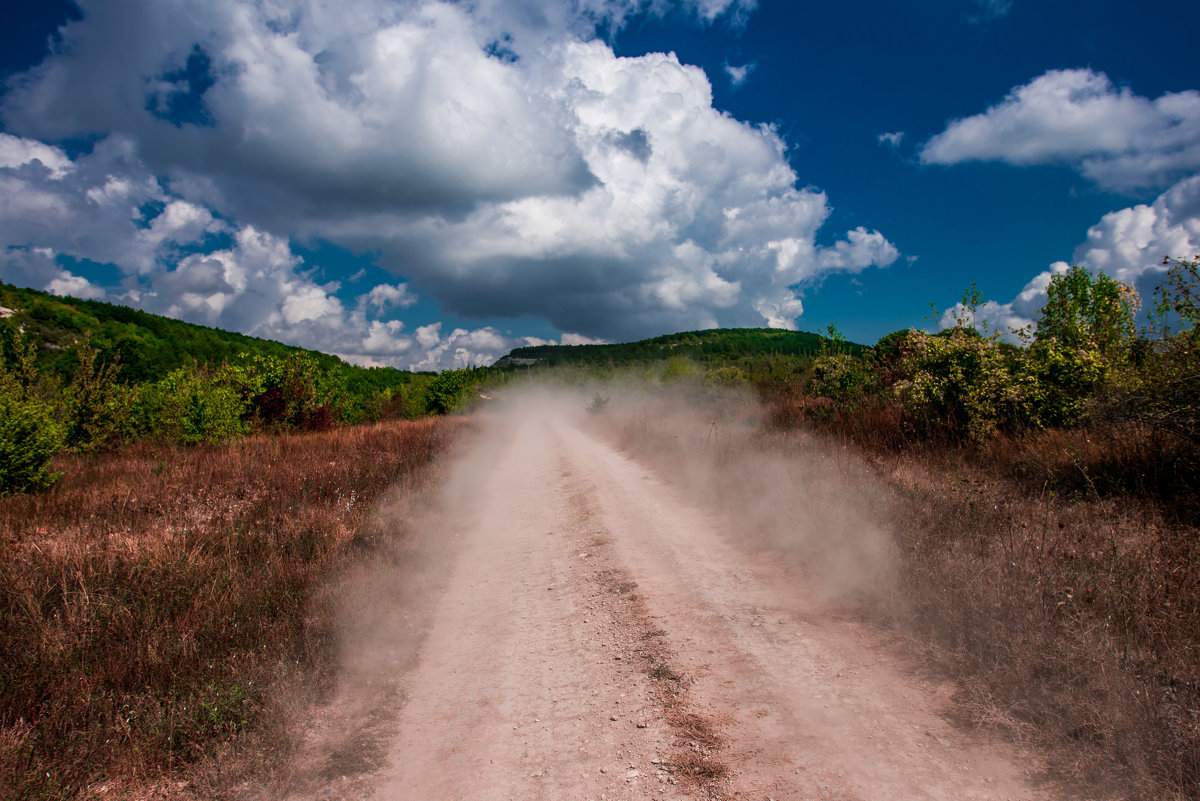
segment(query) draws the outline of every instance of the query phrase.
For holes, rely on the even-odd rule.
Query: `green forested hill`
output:
[[[38,347],[40,368],[66,381],[74,372],[79,359],[73,345],[86,338],[102,363],[118,363],[118,379],[137,384],[160,380],[176,369],[192,363],[214,365],[237,361],[244,355],[284,359],[293,354],[306,353],[314,359],[322,370],[343,375],[348,390],[356,395],[398,386],[411,379],[412,373],[391,368],[363,368],[345,363],[338,357],[259,338],[188,323],[123,306],[96,301],[57,296],[0,282],[0,305],[13,312],[12,318]]]
[[[501,368],[532,365],[549,366],[581,365],[586,366],[622,366],[663,360],[673,357],[684,357],[703,362],[724,362],[767,355],[788,356],[808,356],[817,354],[831,341],[819,334],[764,328],[730,328],[676,333],[630,343],[594,345],[555,346],[551,345],[516,348],[494,366]],[[863,350],[862,346],[843,342],[842,349],[857,354]]]

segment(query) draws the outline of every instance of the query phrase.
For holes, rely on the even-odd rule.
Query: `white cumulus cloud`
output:
[[[61,275],[50,281],[45,288],[48,292],[59,295],[72,296],[83,299],[99,299],[104,297],[105,293],[103,289],[93,285],[85,278],[63,270]]]
[[[886,132],[878,135],[877,140],[880,145],[884,145],[895,148],[899,146],[905,137],[905,133],[901,130],[896,132]]]
[[[0,167],[9,168],[19,168],[28,164],[40,164],[53,179],[60,179],[69,171],[71,164],[70,160],[62,150],[35,140],[26,139],[5,133],[0,133]]]
[[[363,298],[363,302],[380,310],[388,307],[407,308],[417,303],[418,299],[410,290],[408,286],[404,284],[393,285],[389,284],[381,284],[372,288]]]
[[[955,120],[921,148],[920,158],[923,163],[948,165],[971,161],[1001,161],[1017,165],[1066,164],[1104,187],[1119,190],[1162,185],[1200,168],[1200,91],[1169,92],[1154,100],[1137,95],[1127,87],[1117,87],[1105,74],[1086,69],[1052,70],[1024,85],[1014,88],[1004,100],[980,114]]]

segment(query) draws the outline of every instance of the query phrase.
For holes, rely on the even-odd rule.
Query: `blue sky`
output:
[[[1052,273],[1076,262],[1153,292],[1163,257],[1200,254],[1200,74],[1189,33],[1200,29],[1200,5],[1182,2],[939,0],[813,4],[759,0],[474,0],[467,2],[284,0],[62,0],[16,5],[0,37],[0,279],[17,284],[133,305],[189,320],[337,353],[361,363],[432,369],[486,362],[525,342],[623,340],[696,327],[769,325],[818,330],[834,322],[852,339],[868,343],[895,329],[936,325],[929,304],[946,313],[973,281],[990,300],[981,316],[1002,330],[1033,321]]]

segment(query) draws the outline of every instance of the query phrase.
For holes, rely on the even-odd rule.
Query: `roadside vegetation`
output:
[[[476,386],[487,377],[484,369],[463,369],[432,373],[412,373],[389,368],[360,368],[331,356],[184,323],[109,304],[53,296],[0,284],[0,300],[7,304],[0,326],[0,494],[47,488],[63,475],[50,462],[57,453],[96,454],[138,441],[188,445],[226,442],[249,434],[325,430],[389,419],[412,419],[464,409],[476,396]]]
[[[189,765],[244,742],[245,765],[283,757],[290,746],[281,705],[328,688],[336,644],[329,582],[377,549],[377,537],[403,537],[403,519],[371,526],[371,515],[386,490],[390,503],[410,499],[436,480],[438,460],[462,419],[430,418],[418,421],[390,421],[322,432],[251,436],[216,445],[140,442],[99,458],[77,453],[60,455],[53,464],[64,476],[51,489],[0,497],[0,798],[122,797],[130,787],[187,781]],[[212,797],[217,788],[198,787],[196,797]]]
[[[333,655],[331,583],[362,560],[379,558],[380,538],[404,537],[403,519],[382,528],[367,522],[386,491],[391,503],[415,497],[436,479],[438,459],[463,421],[442,416],[468,406],[485,371],[467,369],[424,374],[354,367],[330,356],[174,321],[111,305],[0,286],[0,591],[0,798],[110,797],[195,777],[195,767],[222,751],[282,755],[289,746],[281,701],[319,693],[329,681]]]
[[[1055,771],[1121,787],[1130,798],[1200,798],[1200,436],[1200,260],[1168,260],[1169,270],[1143,331],[1133,325],[1138,299],[1129,286],[1076,268],[1054,278],[1036,327],[1016,346],[974,328],[973,312],[982,299],[970,292],[959,307],[960,325],[935,335],[912,331],[888,336],[862,357],[833,352],[817,358],[807,378],[773,397],[777,422],[807,424],[866,451],[904,499],[896,523],[912,605],[895,622],[936,644],[929,656],[961,679],[963,705],[975,722],[998,726],[1019,739],[1051,746]]]

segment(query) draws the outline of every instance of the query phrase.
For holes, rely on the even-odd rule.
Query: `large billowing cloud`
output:
[[[277,331],[316,347],[414,365],[430,354],[481,354],[503,345],[486,333],[454,331],[451,344],[404,337],[398,320],[368,319],[389,305],[383,289],[353,309],[343,308],[330,287],[317,285],[290,249],[290,241],[323,238],[358,252],[378,252],[379,263],[452,312],[465,317],[541,316],[559,329],[593,337],[622,338],[711,325],[794,325],[803,308],[798,293],[830,273],[892,263],[898,252],[880,233],[859,228],[818,245],[818,233],[831,212],[823,192],[799,188],[775,130],[738,121],[714,109],[705,73],[663,53],[620,59],[593,32],[621,26],[634,13],[663,10],[660,0],[577,0],[573,3],[482,0],[474,3],[187,0],[83,0],[83,20],[65,26],[59,51],[11,82],[0,108],[9,135],[0,144],[0,228],[10,261],[30,258],[34,248],[118,265],[130,297],[179,315],[265,335]],[[754,9],[754,0],[687,0],[681,3],[703,23],[740,22]],[[99,137],[92,152],[72,160],[49,143],[85,136]]]
[[[1137,286],[1145,294],[1166,269],[1162,264],[1163,257],[1190,258],[1200,253],[1200,174],[1178,182],[1150,204],[1140,204],[1106,214],[1098,224],[1089,229],[1086,241],[1077,248],[1075,255],[1077,262],[1104,272],[1117,279]]]
[[[951,122],[946,130],[929,140],[919,152],[923,163],[948,165],[971,161],[1001,161],[1016,165],[1067,164],[1107,189],[1125,190],[1166,185],[1182,176],[1200,170],[1200,91],[1171,92],[1153,100],[1137,95],[1128,88],[1118,87],[1105,75],[1088,69],[1053,70],[1012,91],[1003,101],[981,113]]]

